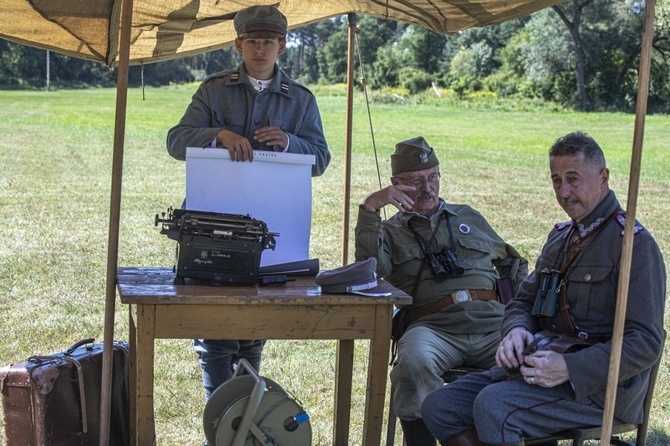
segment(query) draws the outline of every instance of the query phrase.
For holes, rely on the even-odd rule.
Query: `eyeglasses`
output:
[[[426,182],[430,184],[434,184],[438,183],[441,176],[439,172],[433,173],[426,177],[420,176],[410,178],[394,177],[396,179],[408,182],[415,187],[420,187]]]

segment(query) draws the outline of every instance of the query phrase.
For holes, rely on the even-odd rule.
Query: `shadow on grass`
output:
[[[655,429],[651,429],[648,433],[647,446],[663,446],[670,445],[670,435],[665,431],[656,427]]]
[[[654,429],[649,429],[647,439],[646,446],[666,446],[670,445],[670,435],[663,430],[658,428]],[[635,431],[631,431],[631,432],[619,435],[619,438],[624,441],[628,442],[632,445],[636,445],[636,438]],[[584,446],[600,446],[600,440],[588,440],[584,442]],[[572,440],[561,440],[558,446],[573,446]]]

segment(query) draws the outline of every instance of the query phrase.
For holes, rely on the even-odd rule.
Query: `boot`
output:
[[[476,428],[471,428],[457,435],[446,440],[440,442],[441,446],[487,446],[487,444],[480,441],[475,429]]]
[[[470,428],[460,434],[440,442],[441,446],[495,446],[489,443],[485,443],[480,440],[476,432],[475,428]],[[524,446],[524,441],[519,443],[505,443],[498,446]]]
[[[400,420],[405,442],[407,446],[435,446],[436,440],[425,424],[422,418],[410,421],[406,420]]]

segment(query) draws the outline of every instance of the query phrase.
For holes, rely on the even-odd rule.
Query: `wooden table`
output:
[[[190,339],[195,338],[223,339],[338,339],[335,390],[334,446],[348,445],[350,417],[354,347],[354,339],[369,339],[370,343],[363,437],[363,446],[380,445],[389,357],[392,313],[394,305],[406,305],[411,303],[411,297],[387,283],[379,282],[393,294],[388,297],[368,297],[353,295],[322,294],[313,277],[303,277],[280,287],[173,285],[174,273],[168,268],[118,268],[117,284],[121,302],[130,306],[130,406],[132,444],[142,446],[155,444],[153,387],[154,363],[154,338]]]

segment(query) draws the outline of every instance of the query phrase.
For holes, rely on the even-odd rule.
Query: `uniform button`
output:
[[[556,329],[556,328],[555,324],[552,324],[551,327],[551,329],[555,331]]]
[[[584,277],[584,280],[588,282],[589,281],[590,281],[592,277],[591,275],[587,273]]]
[[[257,125],[261,122],[259,121],[261,120],[257,119],[253,121],[255,122],[254,123]]]
[[[225,118],[224,121],[224,123],[228,125],[230,124],[230,120],[229,118]]]

